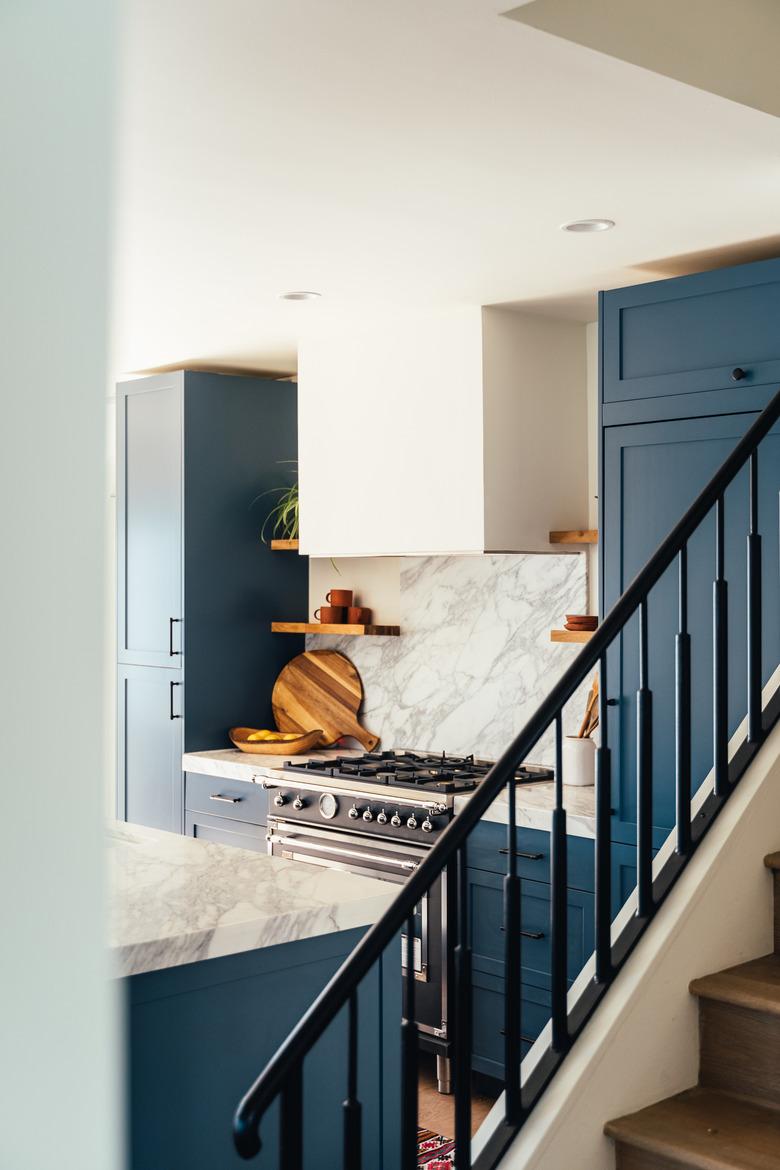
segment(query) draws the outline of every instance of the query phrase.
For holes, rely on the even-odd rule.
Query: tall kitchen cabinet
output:
[[[600,302],[601,483],[600,490],[601,612],[607,612],[681,516],[780,386],[780,261],[773,260],[601,293]],[[677,578],[674,564],[651,593],[649,604],[649,673],[653,699],[654,837],[658,846],[674,823],[674,637],[677,630]],[[714,520],[712,515],[689,543],[689,607],[694,701],[692,759],[694,786],[702,782],[712,765],[712,584],[714,572]],[[613,752],[613,839],[629,844],[635,841],[636,690],[638,685],[638,626],[635,618],[608,654],[608,694],[618,702],[609,711],[609,734]],[[729,612],[729,727],[733,733],[746,711],[746,543],[748,508],[747,472],[740,474],[725,496],[725,558]],[[780,430],[765,439],[759,458],[759,523],[763,537],[763,570],[767,580],[778,564],[777,500],[780,487]],[[780,655],[780,614],[763,605],[764,681]]]
[[[226,730],[235,725],[272,726],[270,698],[275,677],[288,658],[303,649],[303,638],[278,638],[270,633],[270,617],[307,611],[307,558],[273,552],[261,542],[259,532],[273,497],[256,498],[271,488],[289,482],[289,461],[297,458],[297,388],[295,384],[259,378],[179,371],[122,383],[117,387],[117,524],[118,572],[117,673],[118,719],[117,815],[121,819],[173,831],[183,831],[182,752],[229,746]]]

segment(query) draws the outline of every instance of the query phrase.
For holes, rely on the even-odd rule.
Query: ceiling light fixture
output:
[[[607,231],[615,227],[615,221],[604,218],[596,218],[594,219],[586,219],[569,222],[561,225],[561,230],[574,233],[590,233]]]
[[[302,291],[291,291],[280,294],[280,299],[295,301],[304,301],[318,298],[322,295],[318,292],[301,290]]]

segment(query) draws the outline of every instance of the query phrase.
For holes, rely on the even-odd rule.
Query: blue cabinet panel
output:
[[[473,978],[472,1004],[473,1022],[472,1068],[476,1071],[502,1080],[504,1072],[504,1047],[505,985],[502,979],[475,970]],[[551,999],[549,991],[524,983],[521,1001],[521,1052],[524,1057],[551,1016]]]
[[[602,526],[603,604],[607,612],[734,447],[756,416],[740,414],[605,428],[603,439],[603,515]],[[653,696],[654,845],[659,846],[674,822],[674,640],[677,629],[677,568],[673,565],[653,590],[649,602],[649,678]],[[714,571],[714,519],[711,515],[689,543],[689,628],[692,639],[693,714],[693,788],[703,781],[712,764],[712,583]],[[635,839],[636,803],[636,691],[638,684],[638,618],[634,618],[608,654],[608,691],[619,703],[609,712],[609,736],[613,751],[614,839],[630,843]],[[725,496],[726,566],[729,606],[729,731],[733,733],[746,711],[746,597],[747,471],[732,484]],[[763,531],[764,607],[764,682],[780,654],[780,616],[765,600],[772,596],[767,584],[778,563],[777,499],[780,463],[780,428],[766,439],[759,460],[759,522]]]
[[[202,840],[263,853],[267,853],[267,844],[264,829],[259,826],[206,814],[185,811],[185,820],[184,831],[186,835]]]
[[[176,629],[176,644],[171,647],[171,622],[182,618],[182,436],[183,374],[176,373],[159,378],[141,379],[121,387],[117,397],[117,442],[118,659],[122,663],[179,667],[182,657],[170,651],[179,649],[180,627]]]
[[[261,826],[265,825],[267,820],[268,792],[262,785],[240,780],[229,780],[213,776],[189,772],[185,775],[185,807],[188,812],[195,812]]]
[[[505,936],[503,928],[503,876],[486,871],[469,869],[469,916],[473,967],[485,973],[503,977]],[[548,986],[551,967],[550,948],[550,885],[524,880],[521,886],[521,929],[524,933],[521,942],[521,960],[524,978],[541,987]],[[571,889],[567,893],[568,960],[567,973],[570,981],[574,980],[593,950],[594,899],[589,892]]]
[[[768,261],[611,291],[601,295],[601,312],[603,336],[602,386],[604,403],[661,397],[721,393],[719,412],[744,410],[743,395],[754,386],[780,381],[780,260]],[[746,374],[740,381],[732,381],[732,371],[739,366]],[[700,413],[694,401],[683,408],[683,413]]]
[[[181,783],[182,719],[176,715],[181,711],[182,697],[181,673],[152,666],[137,666],[120,664],[117,676],[118,717],[117,740],[119,786],[117,796],[118,816],[131,822],[174,832],[182,832],[182,787]]]
[[[495,822],[482,821],[474,830],[468,841],[468,867],[504,874],[507,869],[507,828]],[[517,864],[519,876],[546,883],[550,881],[550,834],[544,831],[521,828],[516,831]],[[595,887],[593,840],[569,835],[567,843],[568,885],[579,889],[593,891]]]

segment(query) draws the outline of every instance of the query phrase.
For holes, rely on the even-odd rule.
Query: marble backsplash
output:
[[[360,721],[380,737],[384,748],[410,747],[495,758],[505,749],[578,652],[575,646],[550,643],[550,629],[562,627],[565,612],[587,613],[587,572],[584,554],[488,554],[481,556],[403,558],[401,570],[401,634],[400,638],[308,636],[307,649],[336,648],[357,666],[366,693]],[[575,731],[585,704],[576,697],[565,713],[565,732]],[[553,762],[552,737],[548,734],[531,755],[537,762]]]

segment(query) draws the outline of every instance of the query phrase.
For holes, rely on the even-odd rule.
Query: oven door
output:
[[[402,843],[379,840],[373,837],[295,823],[270,815],[267,828],[268,849],[272,855],[402,884],[427,855],[428,848]],[[415,933],[413,955],[416,978],[421,985],[416,995],[416,1017],[421,1031],[442,1040],[447,1036],[446,1018],[447,982],[444,966],[444,944],[445,922],[444,877],[441,877],[422,900],[415,915]],[[407,939],[402,935],[402,963],[405,969],[407,957]]]

